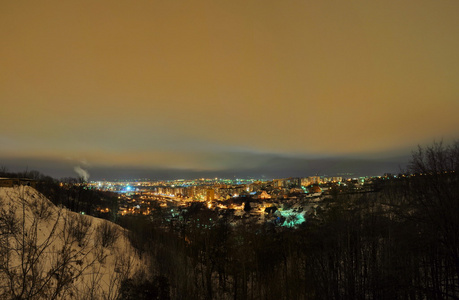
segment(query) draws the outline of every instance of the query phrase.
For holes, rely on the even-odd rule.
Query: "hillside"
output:
[[[11,188],[0,188],[0,299],[116,299],[119,295],[119,288],[122,281],[131,277],[137,272],[142,272],[147,263],[139,258],[128,240],[124,229],[108,221],[68,211],[64,208],[57,207],[41,194],[31,187],[22,186]]]

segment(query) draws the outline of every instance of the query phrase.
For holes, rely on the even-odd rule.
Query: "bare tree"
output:
[[[425,262],[422,272],[425,277],[425,288],[436,298],[459,298],[459,219],[457,215],[459,211],[459,140],[450,145],[445,145],[441,142],[425,147],[419,147],[417,151],[413,153],[409,171],[414,175],[410,181],[410,186],[407,187],[409,204],[406,214],[407,218],[415,223],[418,231],[428,251],[423,258]]]
[[[108,222],[103,222],[98,226],[97,226],[95,234],[96,234],[96,242],[97,244],[102,246],[103,247],[110,247],[116,242],[120,235],[120,232],[118,228],[114,225]]]
[[[90,269],[94,264],[96,259],[92,253],[94,249],[89,243],[78,243],[78,240],[68,227],[72,221],[71,215],[60,209],[54,207],[36,211],[34,206],[27,197],[27,187],[12,188],[12,193],[8,194],[8,203],[3,203],[0,209],[0,299],[61,299],[75,296],[76,288],[73,283]],[[43,210],[48,218],[43,220]]]
[[[78,246],[83,247],[88,244],[89,240],[92,235],[93,231],[91,227],[92,223],[92,219],[85,216],[81,214],[72,213],[68,213],[65,222],[65,226],[67,233],[71,236],[67,238],[73,238],[78,244]]]

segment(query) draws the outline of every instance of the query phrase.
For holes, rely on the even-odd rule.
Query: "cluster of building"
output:
[[[114,192],[118,194],[118,212],[110,212],[122,215],[151,215],[160,212],[170,218],[177,218],[190,207],[197,203],[221,214],[230,215],[236,219],[254,218],[261,222],[265,222],[269,219],[291,224],[305,220],[306,213],[314,213],[321,201],[334,190],[362,191],[367,187],[366,183],[371,182],[374,177],[346,178],[341,177],[311,176],[302,178],[296,177],[269,180],[247,179],[237,179],[203,178],[191,180],[180,179],[164,181],[140,180],[116,181],[93,181],[85,184],[85,188]],[[12,178],[0,178],[0,186],[30,185],[35,187],[36,181],[28,179]],[[109,213],[111,208],[105,207],[98,207],[99,213]]]
[[[345,183],[342,177],[311,176],[303,178],[289,178],[269,180],[243,179],[204,179],[186,180],[182,179],[166,181],[117,181],[113,182],[103,181],[93,181],[87,184],[90,187],[107,191],[112,191],[125,194],[138,193],[148,193],[166,197],[177,198],[185,198],[192,201],[215,200],[226,200],[232,197],[236,197],[263,191],[271,197],[283,197],[293,189],[297,189],[298,193],[310,193],[312,189],[318,191],[317,187],[320,187],[320,191],[327,188],[329,185]]]
[[[143,181],[137,180],[118,182],[88,182],[89,187],[104,190],[119,192],[119,215],[134,214],[150,215],[159,210],[167,213],[170,218],[178,216],[194,203],[198,202],[210,209],[216,211],[220,214],[231,214],[235,219],[254,218],[264,223],[268,218],[284,222],[295,220],[305,220],[305,213],[313,213],[321,200],[335,187],[344,187],[348,186],[358,190],[363,188],[364,184],[372,179],[367,177],[348,179],[337,177],[313,176],[302,178],[289,178],[269,180],[241,179],[209,179],[158,181]]]

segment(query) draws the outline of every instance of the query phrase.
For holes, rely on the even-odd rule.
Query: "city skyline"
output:
[[[267,178],[353,172],[365,175],[379,175],[385,172],[398,172],[406,166],[411,152],[419,145],[428,145],[435,141],[451,142],[459,137],[459,55],[459,3],[455,1],[432,2],[428,1],[400,1],[338,3],[310,1],[234,1],[228,2],[200,1],[70,2],[50,1],[45,3],[5,2],[0,3],[0,36],[3,42],[0,48],[0,165],[16,171],[36,169],[56,177],[76,176],[78,168],[88,172],[93,179],[140,177],[148,178],[263,176]]]

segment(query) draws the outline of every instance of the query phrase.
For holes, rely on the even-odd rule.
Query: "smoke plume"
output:
[[[84,169],[79,166],[75,166],[77,167],[74,167],[74,171],[79,175],[79,177],[83,178],[84,181],[88,181],[90,175],[88,171]]]

